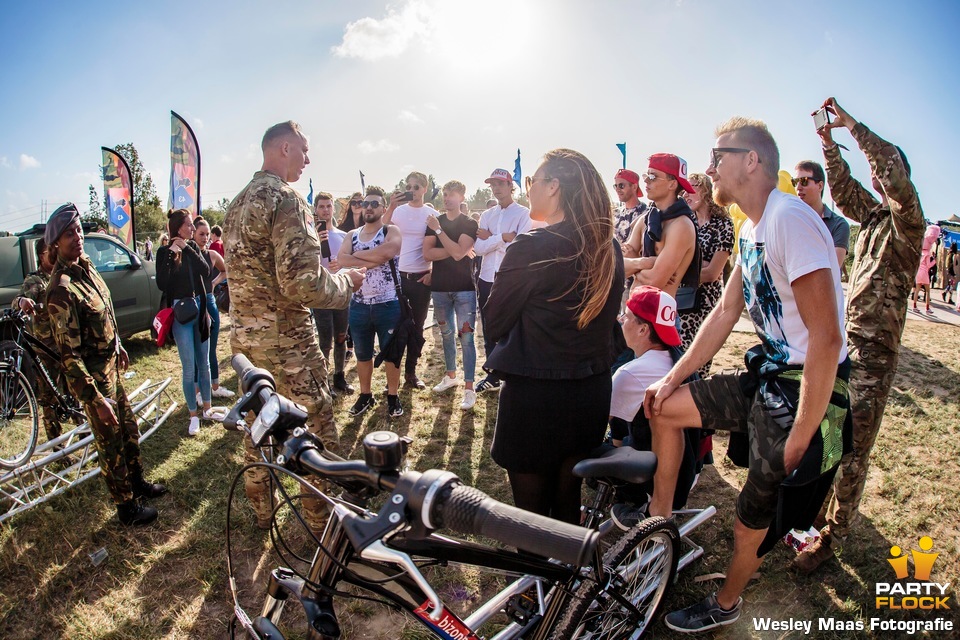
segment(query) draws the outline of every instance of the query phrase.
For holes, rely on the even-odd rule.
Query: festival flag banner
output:
[[[518,147],[517,157],[515,161],[515,167],[513,177],[514,181],[522,188],[523,184],[522,183],[521,160],[521,155],[520,150]]]
[[[307,203],[311,205],[313,204],[314,190],[313,192],[312,178],[310,178],[309,183],[309,192],[307,198]]]
[[[169,209],[185,209],[189,211],[192,218],[196,218],[200,212],[200,152],[195,134],[183,118],[171,110],[171,171],[169,205]]]
[[[626,142],[622,143],[617,143],[616,146],[620,151],[622,155],[622,168],[626,170]]]
[[[359,171],[361,184],[361,197],[365,195],[366,194],[365,181],[365,175],[362,171]]]
[[[104,199],[107,211],[109,232],[122,240],[130,250],[136,252],[136,243],[133,219],[134,214],[133,199],[133,189],[130,169],[123,157],[113,149],[102,147],[102,176],[104,184]]]

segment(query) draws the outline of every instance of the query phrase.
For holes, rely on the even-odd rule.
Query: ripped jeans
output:
[[[455,334],[459,337],[462,353],[464,377],[464,382],[473,382],[475,377],[476,359],[476,351],[474,339],[477,310],[477,296],[474,290],[454,292],[431,292],[434,308],[434,317],[440,327],[441,333],[446,371],[456,371],[457,366]]]

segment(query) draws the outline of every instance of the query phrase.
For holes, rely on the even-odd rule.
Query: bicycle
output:
[[[241,382],[242,395],[223,422],[226,428],[247,431],[258,448],[274,443],[280,449],[274,463],[266,461],[243,467],[231,486],[227,508],[227,569],[235,607],[229,630],[234,638],[238,623],[253,639],[283,639],[277,623],[290,596],[299,600],[308,621],[307,639],[324,640],[340,638],[341,632],[333,604],[336,596],[371,598],[406,613],[440,639],[480,639],[476,631],[503,610],[511,621],[493,639],[639,638],[648,628],[677,572],[681,535],[674,522],[658,518],[646,519],[604,550],[600,542],[609,521],[601,523],[612,500],[616,482],[645,482],[656,469],[656,455],[627,448],[616,449],[599,458],[584,460],[574,470],[578,475],[597,480],[596,498],[584,509],[584,527],[552,520],[499,502],[459,481],[455,474],[435,469],[424,472],[402,470],[407,441],[390,432],[374,432],[363,438],[364,460],[345,460],[323,449],[322,444],[303,427],[307,416],[303,408],[276,393],[273,378],[266,370],[254,368],[242,354],[232,360]],[[283,567],[272,570],[261,615],[251,619],[241,606],[233,566],[230,525],[234,490],[245,469],[262,465],[276,474],[287,474],[331,505],[331,516],[306,573]],[[514,577],[514,581],[463,619],[447,608],[420,570],[428,566],[444,567],[449,563],[469,565]],[[346,492],[339,499],[315,489],[301,478],[311,473],[338,485]],[[515,551],[437,534],[440,529],[481,536],[512,547]],[[391,494],[378,514],[366,509],[367,500],[382,491]],[[372,596],[346,593],[339,588],[341,583],[351,585]],[[250,410],[257,414],[249,429],[241,418]],[[278,481],[285,502],[291,499]],[[279,528],[274,525],[270,535],[279,537]]]
[[[28,331],[26,327],[26,315],[19,310],[5,309],[0,314],[0,379],[0,467],[10,470],[16,469],[29,461],[36,447],[39,431],[39,416],[35,385],[46,385],[52,392],[51,397],[55,399],[54,408],[59,420],[86,420],[80,404],[71,394],[61,392],[39,353],[56,362],[60,361],[58,354]]]

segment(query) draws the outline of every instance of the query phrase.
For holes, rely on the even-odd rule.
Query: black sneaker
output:
[[[492,379],[488,376],[475,385],[475,391],[479,394],[490,392],[498,392],[503,382],[497,379]]]
[[[728,611],[721,608],[716,599],[716,593],[713,593],[702,601],[685,609],[668,614],[664,619],[667,626],[672,630],[684,633],[696,633],[731,624],[738,620],[742,606],[742,598],[739,598],[734,608]]]
[[[388,411],[388,417],[399,417],[403,415],[403,408],[400,402],[399,396],[395,395],[387,395]]]
[[[616,503],[611,509],[611,519],[617,527],[624,531],[628,531],[649,516],[646,512],[647,504],[639,507],[628,503]]]
[[[363,394],[361,393],[354,405],[348,410],[348,414],[355,416],[361,415],[369,409],[373,407],[375,403],[372,394]]]
[[[118,518],[121,524],[128,526],[140,526],[149,524],[156,520],[158,513],[157,509],[140,503],[135,498],[117,506]]]

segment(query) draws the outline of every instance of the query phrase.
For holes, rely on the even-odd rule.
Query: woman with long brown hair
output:
[[[547,225],[517,237],[507,251],[487,302],[490,319],[483,328],[497,345],[484,365],[503,379],[492,451],[493,459],[508,471],[516,506],[568,522],[579,522],[581,480],[572,475],[572,467],[602,441],[609,416],[614,333],[624,281],[623,260],[614,235],[611,201],[600,176],[587,158],[571,149],[557,149],[547,153],[534,176],[526,178],[531,219]]]
[[[363,194],[356,192],[350,196],[337,227],[339,229],[346,232],[364,226],[362,205],[364,198]]]
[[[195,228],[190,212],[183,208],[168,212],[169,243],[158,248],[156,278],[158,287],[164,292],[166,303],[175,309],[172,331],[182,366],[182,388],[190,415],[188,435],[196,435],[199,430],[198,402],[195,393],[195,383],[199,386],[202,400],[205,418],[212,418],[211,407],[211,375],[209,361],[209,319],[207,311],[205,279],[210,278],[210,265],[201,255],[201,250],[193,239]],[[177,302],[186,301],[194,300],[196,312],[191,319],[177,312]]]
[[[688,349],[703,322],[720,300],[723,289],[723,270],[733,249],[734,237],[733,222],[728,212],[713,200],[712,181],[706,174],[694,173],[689,175],[689,182],[694,188],[694,193],[684,193],[683,197],[696,216],[697,236],[702,261],[699,290],[700,306],[697,311],[680,314],[682,326],[680,333],[683,338],[683,349]],[[709,373],[712,361],[708,361],[699,371],[701,377],[706,377]]]

